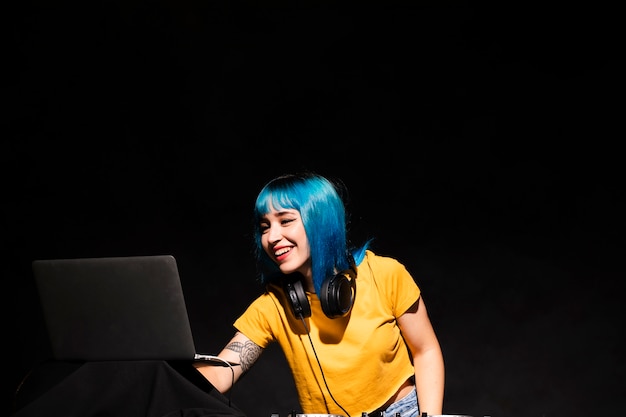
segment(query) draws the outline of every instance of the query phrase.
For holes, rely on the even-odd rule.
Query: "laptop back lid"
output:
[[[194,360],[195,348],[176,261],[172,255],[149,256],[39,260],[33,261],[32,267],[51,344],[54,359],[68,361],[147,360]]]

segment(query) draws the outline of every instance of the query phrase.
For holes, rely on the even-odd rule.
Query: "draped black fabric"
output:
[[[16,396],[14,417],[36,417],[49,416],[80,417],[234,417],[246,417],[244,413],[201,376],[189,362],[181,363],[161,361],[107,361],[78,363],[52,362],[44,364],[30,374],[25,380]]]

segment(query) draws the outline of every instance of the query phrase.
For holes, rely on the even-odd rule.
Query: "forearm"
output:
[[[215,366],[203,363],[194,363],[194,367],[198,370],[200,374],[206,378],[219,392],[224,393],[231,389],[234,383],[233,378],[237,379],[239,374],[235,371],[235,377],[233,377],[233,370],[228,367]]]
[[[443,403],[445,379],[445,372],[443,358],[440,350],[436,349],[424,353],[414,358],[415,374],[415,381],[420,413],[426,412],[429,415],[441,415],[443,412]]]

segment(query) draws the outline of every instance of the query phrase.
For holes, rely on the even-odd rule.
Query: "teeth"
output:
[[[286,253],[290,251],[290,248],[284,248],[275,252],[275,256],[279,256]]]

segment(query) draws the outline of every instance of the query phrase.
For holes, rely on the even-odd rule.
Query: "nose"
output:
[[[272,244],[274,244],[278,242],[282,239],[282,235],[280,232],[280,227],[278,227],[270,226],[268,230],[268,241]]]

